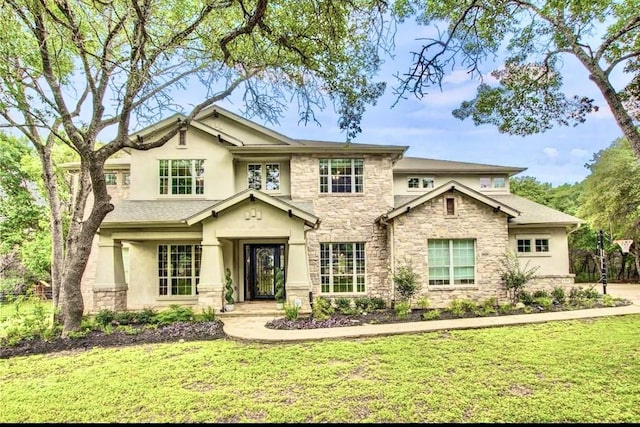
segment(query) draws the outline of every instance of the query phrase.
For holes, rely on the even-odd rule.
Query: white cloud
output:
[[[542,151],[550,158],[554,158],[558,156],[559,153],[557,149],[552,147],[544,147]]]

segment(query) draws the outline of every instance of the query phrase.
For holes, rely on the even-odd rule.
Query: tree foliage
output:
[[[396,91],[399,96],[410,93],[422,98],[430,87],[441,84],[446,72],[459,66],[472,75],[482,75],[481,68],[484,61],[495,58],[506,49],[505,66],[491,73],[498,84],[480,83],[474,100],[466,101],[452,113],[459,119],[471,117],[475,124],[493,124],[503,133],[526,135],[543,132],[556,125],[576,125],[585,121],[588,114],[598,109],[593,100],[583,95],[568,95],[562,91],[563,83],[562,64],[568,56],[577,59],[602,94],[623,134],[630,142],[636,157],[640,161],[640,134],[636,126],[640,121],[640,18],[637,0],[601,0],[537,1],[504,0],[490,1],[468,0],[395,0],[394,11],[402,20],[416,15],[419,23],[432,25],[444,22],[447,27],[436,39],[427,39],[419,52],[413,52],[414,61],[408,72],[401,76]],[[627,86],[614,88],[612,76],[617,70],[630,76]]]
[[[149,150],[169,141],[203,109],[241,90],[246,116],[259,116],[273,123],[291,103],[299,109],[301,122],[315,122],[315,113],[325,108],[327,99],[340,114],[339,124],[349,140],[359,132],[359,122],[367,105],[374,104],[385,85],[371,81],[380,64],[379,52],[387,37],[384,0],[321,0],[310,2],[287,0],[179,0],[175,2],[118,0],[107,2],[81,1],[6,0],[0,10],[3,26],[0,32],[0,124],[21,131],[34,146],[42,163],[51,214],[54,283],[59,283],[61,318],[65,333],[79,328],[84,307],[80,285],[94,236],[105,216],[113,209],[104,179],[104,162],[122,149]],[[61,203],[57,194],[58,182],[51,154],[57,143],[69,145],[80,157],[80,178],[68,234],[63,242]],[[130,126],[155,122],[170,111],[184,112],[184,118],[169,128],[143,139],[129,138]],[[195,81],[205,87],[196,105],[186,107],[175,102],[177,90],[189,90]],[[94,202],[89,208],[85,205],[91,191]]]

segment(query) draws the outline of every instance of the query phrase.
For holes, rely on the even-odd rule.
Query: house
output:
[[[225,269],[231,270],[236,303],[274,298],[275,268],[284,270],[286,300],[308,310],[314,297],[378,297],[390,304],[396,297],[392,278],[395,268],[409,262],[421,280],[420,295],[427,296],[434,306],[445,306],[454,298],[482,300],[491,297],[506,299],[499,263],[508,249],[515,250],[523,263],[539,267],[532,288],[572,287],[574,281],[569,269],[567,236],[583,221],[510,193],[508,178],[526,169],[522,168],[405,157],[406,146],[347,143],[292,139],[214,105],[202,113],[165,146],[147,151],[132,151],[108,162],[105,169],[115,208],[102,222],[83,280],[83,294],[87,311],[157,308],[175,304],[222,309]],[[151,138],[178,119],[176,115],[134,134],[132,138]]]

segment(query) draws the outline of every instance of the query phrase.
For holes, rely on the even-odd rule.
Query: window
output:
[[[445,198],[446,214],[448,216],[454,216],[456,215],[455,204],[455,198]]]
[[[104,176],[106,185],[116,185],[117,183],[117,174],[115,173],[105,173]]]
[[[167,194],[174,195],[191,195],[193,194],[200,195],[204,194],[204,160],[159,160],[159,193],[163,195]]]
[[[409,189],[430,189],[434,188],[435,184],[434,178],[430,177],[407,177],[407,184]]]
[[[186,138],[186,133],[187,133],[186,129],[180,129],[179,132],[179,140],[178,145],[181,146],[186,146],[187,143]]]
[[[363,159],[322,159],[319,161],[320,177],[320,193],[363,193]]]
[[[158,245],[158,264],[159,296],[195,295],[197,292],[196,288],[199,281],[199,277],[201,258],[201,245]]]
[[[130,173],[128,172],[124,172],[123,175],[123,185],[130,185]]]
[[[480,180],[480,188],[482,189],[497,188],[495,189],[501,188],[505,188],[506,186],[506,179],[503,177],[496,177],[492,178],[488,177],[481,177]]]
[[[247,180],[248,188],[259,190],[263,189],[268,192],[275,192],[280,190],[280,165],[277,163],[269,163],[265,164],[247,164]],[[262,173],[263,169],[265,170],[265,174]]]
[[[320,246],[320,261],[321,293],[360,293],[365,291],[365,260],[364,243],[322,243]]]
[[[428,243],[429,285],[475,284],[475,241],[472,239],[450,240],[434,240],[430,239]]]
[[[550,248],[550,238],[546,235],[521,235],[516,237],[516,246],[518,254],[535,256],[536,255],[544,256],[549,254]]]

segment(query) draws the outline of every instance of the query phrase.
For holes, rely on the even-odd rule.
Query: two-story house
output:
[[[147,151],[131,151],[127,156],[107,162],[106,172],[115,208],[103,221],[82,282],[87,311],[137,309],[181,304],[199,307],[222,308],[225,270],[232,272],[235,302],[274,298],[275,268],[284,269],[286,300],[307,310],[313,297],[378,296],[391,303],[394,299],[393,269],[409,261],[420,277],[421,291],[436,306],[447,305],[453,298],[482,299],[494,296],[503,301],[507,297],[500,277],[501,259],[510,247],[522,260],[540,268],[532,287],[573,286],[573,276],[569,271],[567,235],[583,221],[510,193],[508,177],[526,170],[522,168],[405,157],[406,146],[360,144],[291,139],[214,105],[202,113],[165,146]],[[136,133],[131,138],[149,138],[176,122],[176,115]]]

